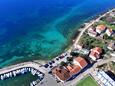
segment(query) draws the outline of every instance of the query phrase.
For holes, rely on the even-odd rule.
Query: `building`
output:
[[[104,32],[106,30],[106,26],[104,25],[98,25],[96,28],[96,32],[100,34]]]
[[[61,68],[59,66],[52,69],[52,74],[56,76],[59,80],[63,82],[66,81],[74,75],[79,73],[82,69],[86,67],[86,66],[89,64],[85,61],[86,60],[81,57],[78,57],[74,58],[74,59],[72,64],[68,64],[68,66],[63,66],[65,67]]]
[[[115,81],[110,77],[103,71],[99,71],[96,73],[96,77],[99,79],[98,84],[100,84],[100,86],[115,86]]]
[[[115,11],[114,11],[110,13],[111,18],[112,17],[115,17]]]
[[[109,50],[115,50],[115,42],[110,42],[107,47]]]
[[[69,71],[64,68],[61,68],[58,66],[52,69],[53,76],[54,74],[56,78],[63,82],[64,81],[68,80],[71,76],[70,77]]]
[[[88,35],[94,37],[98,36],[97,35],[97,32],[95,31],[93,30],[95,29],[89,28],[88,31]]]
[[[94,47],[96,48],[91,49],[91,51],[89,55],[90,58],[94,61],[95,61],[100,58],[100,54],[102,53],[102,49],[98,47]]]
[[[78,44],[73,47],[77,48],[75,49],[82,50],[83,46],[83,44]]]
[[[71,76],[72,76],[80,72],[81,69],[79,65],[68,65],[67,68],[69,71]]]
[[[73,75],[78,73],[89,64],[85,61],[86,60],[81,57],[76,57],[73,61],[73,65],[68,65],[67,68],[70,72],[70,75]]]
[[[113,32],[114,33],[112,29],[108,29],[107,28],[106,33],[108,36],[112,36]]]
[[[86,64],[88,64],[84,58],[80,57],[76,57],[73,61],[73,64],[76,65],[77,65],[82,69],[88,65]]]

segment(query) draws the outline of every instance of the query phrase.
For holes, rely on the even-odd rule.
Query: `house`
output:
[[[90,58],[94,61],[95,61],[100,58],[100,54],[102,53],[102,49],[98,47],[94,47],[96,48],[91,49],[91,51],[89,55]]]
[[[71,76],[72,76],[80,72],[81,69],[80,66],[76,65],[68,65],[67,68],[69,71]]]
[[[112,36],[113,32],[114,33],[112,29],[108,29],[107,28],[106,33],[108,36]]]
[[[106,30],[106,26],[104,25],[98,25],[96,28],[96,32],[100,34],[104,32]]]
[[[83,44],[78,44],[73,47],[77,48],[75,49],[82,50],[83,46]]]
[[[84,58],[80,57],[76,57],[73,61],[74,66],[75,65],[79,65],[81,69],[82,69],[88,65],[86,64],[88,64]]]
[[[110,42],[107,47],[109,50],[115,50],[115,42]]]
[[[88,31],[88,35],[94,37],[98,36],[97,35],[97,32],[95,31],[93,30],[95,29],[89,28]]]
[[[68,66],[64,66],[61,68],[58,66],[52,69],[52,74],[55,75],[56,78],[63,82],[68,80],[69,79],[74,75],[79,73],[83,68],[85,68],[88,64],[85,60],[84,58],[80,57],[76,57],[73,61],[73,63],[71,64],[66,65]]]
[[[67,68],[70,72],[70,75],[73,75],[78,73],[84,68],[88,65],[88,64],[84,58],[80,57],[76,57],[75,59],[74,57],[73,64],[72,65],[68,65]]]
[[[69,71],[63,68],[61,68],[58,66],[52,69],[52,74],[55,75],[56,78],[63,82],[64,81],[68,80],[71,76],[70,77]]]
[[[111,17],[115,17],[115,12],[111,12],[110,15]]]

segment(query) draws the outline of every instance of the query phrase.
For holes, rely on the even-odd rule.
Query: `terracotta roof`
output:
[[[76,65],[70,65],[72,66],[67,66],[68,70],[70,71],[70,75],[72,75],[76,74],[81,70],[80,66]]]
[[[57,76],[60,80],[65,81],[71,77],[69,73],[70,72],[66,70],[66,69],[58,67],[57,67],[53,69],[52,68],[52,73]]]
[[[102,53],[102,49],[100,47],[96,47],[91,50],[94,52],[98,52],[96,53],[100,54]]]
[[[97,57],[99,54],[95,52],[92,51],[90,54],[90,55],[96,57],[94,58],[99,59]]]
[[[75,59],[82,67],[83,68],[88,64],[84,58],[80,57],[76,57]]]
[[[72,64],[71,66],[69,65],[68,64],[67,68],[70,72],[73,68]]]
[[[106,26],[104,25],[99,25],[95,28],[98,29],[102,31],[106,29]]]

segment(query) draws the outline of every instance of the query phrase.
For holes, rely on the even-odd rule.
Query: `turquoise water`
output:
[[[8,65],[26,61],[30,61],[34,59],[45,59],[51,58],[63,52],[66,47],[70,44],[71,38],[76,30],[78,29],[80,25],[87,21],[91,19],[95,16],[101,13],[105,12],[109,9],[115,7],[115,0],[65,0],[0,0],[0,67],[3,67]],[[17,85],[13,84],[16,83],[11,81],[15,79],[12,79],[6,81],[1,82],[0,81],[0,86],[11,86],[8,83],[12,84],[12,86],[26,86],[25,84],[21,83],[20,82],[23,81],[25,82],[23,83],[27,83],[29,78],[25,80],[24,76],[19,76],[23,78],[24,79],[18,78],[16,78],[16,81],[21,81],[17,83],[22,85]]]
[[[70,39],[74,33],[82,23],[90,19],[94,16],[101,13],[106,11],[111,8],[115,7],[115,1],[113,0],[102,0],[104,1],[98,0],[94,1],[90,0],[60,0],[62,1],[54,0],[50,0],[52,1],[46,0],[30,0],[26,1],[22,0],[8,0],[10,1],[5,0],[1,0],[0,3],[0,64],[1,62],[0,67],[6,66],[11,64],[12,63],[17,63],[30,60],[37,59],[46,59],[51,58],[63,52],[63,50],[67,47],[71,40]]]

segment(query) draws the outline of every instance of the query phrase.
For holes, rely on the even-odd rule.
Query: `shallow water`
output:
[[[91,19],[95,16],[101,13],[105,12],[109,9],[115,7],[115,0],[64,0],[26,0],[28,1],[22,0],[0,0],[0,67],[3,67],[8,65],[26,61],[30,61],[34,59],[47,59],[52,58],[60,53],[62,53],[65,48],[70,44],[71,38],[75,31],[76,30],[80,27],[80,25],[87,21]],[[4,83],[7,81],[3,81],[4,85],[1,85],[1,82],[0,86],[8,86]],[[12,80],[12,79],[6,82],[10,83],[15,83],[10,81]],[[21,80],[17,78],[17,82]],[[28,80],[24,80],[26,84]],[[14,85],[12,84],[12,86],[18,86],[18,85]],[[27,86],[25,85],[19,85],[21,86]]]
[[[73,31],[79,28],[80,25],[84,22],[90,19],[94,16],[103,12],[113,7],[115,7],[115,1],[113,0],[106,0],[102,1],[98,0],[94,1],[90,0],[60,0],[62,1],[54,0],[50,0],[52,1],[46,0],[30,0],[26,1],[22,0],[8,0],[10,1],[5,0],[1,0],[0,3],[0,64],[1,62],[0,67],[6,66],[10,64],[11,63],[15,63],[36,59],[46,59],[51,58],[57,55],[62,52],[66,48],[70,41],[70,39],[74,33]]]

